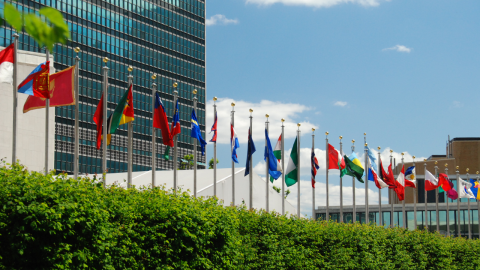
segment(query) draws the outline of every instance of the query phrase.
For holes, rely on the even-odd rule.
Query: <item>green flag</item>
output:
[[[288,187],[289,187],[297,183],[298,179],[297,175],[298,167],[298,156],[297,141],[297,137],[296,139],[292,148],[292,149],[285,174],[285,182],[287,186]]]
[[[364,183],[364,181],[362,178],[364,171],[363,167],[362,167],[360,162],[356,156],[354,152],[351,157],[352,159],[353,157],[353,161],[345,155],[344,157],[346,166],[346,175],[353,176],[351,177],[356,177],[359,182]]]
[[[170,148],[170,146],[167,146],[167,147],[164,154],[164,159],[168,161],[169,160],[170,160],[169,154]]]

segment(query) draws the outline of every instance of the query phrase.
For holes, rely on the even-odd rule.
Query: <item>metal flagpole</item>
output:
[[[366,147],[369,145],[366,142],[366,133],[364,133],[364,139],[365,145],[364,149],[365,155],[365,181],[364,179],[365,185],[365,210],[366,208],[365,215],[365,223],[368,224],[369,224],[369,215],[368,190],[368,151]]]
[[[402,202],[402,214],[403,220],[402,220],[404,230],[406,227],[407,229],[406,224],[407,224],[406,221],[405,203],[405,202],[405,179],[403,184],[404,186],[404,198]],[[402,157],[402,169],[404,166],[404,154],[403,152],[401,153]]]
[[[478,211],[477,209],[478,217],[477,217],[478,219],[478,229],[479,239],[480,237],[480,200],[477,199],[477,207]],[[477,177],[477,182],[479,182],[480,181],[479,172],[480,171],[476,171]],[[478,194],[477,195],[478,197]]]
[[[217,151],[216,147],[217,149],[216,141],[212,143],[214,143],[214,158],[213,162],[214,178],[214,195],[216,198],[217,194],[217,186],[216,175],[217,165],[216,167],[217,161],[217,157],[216,155]],[[214,97],[213,99],[214,103],[213,108],[214,106],[214,116],[215,118],[217,114],[216,107],[217,107],[216,103],[217,97]],[[217,132],[216,130],[215,132]]]
[[[460,185],[459,166],[456,166],[456,170],[457,186],[457,191],[458,195],[457,200],[457,209],[456,213],[457,217],[457,237],[462,237],[461,232],[461,228],[460,209]]]
[[[312,185],[312,219],[315,219],[316,214],[315,211],[315,189]],[[314,153],[315,149],[315,133],[314,135],[315,128],[312,128],[312,153]],[[311,164],[312,168],[311,167],[312,171],[314,166],[316,166],[313,163]],[[311,160],[311,162],[315,162],[312,160]],[[313,172],[312,174],[312,179],[313,177]]]
[[[390,197],[391,213],[390,217],[391,221],[391,228],[393,228],[395,227],[394,220],[394,213],[395,215],[394,208],[394,203],[395,193],[393,189],[389,189]],[[392,160],[393,156],[392,155],[393,151],[394,150],[390,149],[390,165],[392,165]]]
[[[79,112],[79,63],[80,59],[78,55],[79,51],[80,53],[80,49],[81,48],[78,47],[74,48],[75,53],[77,54],[75,58],[75,80],[74,84],[75,100],[75,116],[74,139],[74,177],[75,181],[78,177],[79,169]]]
[[[48,153],[49,141],[49,109],[50,99],[48,98],[44,101],[46,101],[46,105],[45,106],[46,110],[45,117],[45,175],[49,174],[48,173],[48,169],[49,159]],[[50,53],[47,47],[46,50],[46,61],[48,62],[50,57]]]
[[[156,149],[156,129],[152,126],[152,188],[156,186],[156,162],[157,158]],[[133,166],[133,160],[131,159],[133,150],[133,143],[130,135],[131,135],[133,129],[134,128],[129,125],[133,122],[129,122],[128,131],[129,131],[128,135],[129,135],[128,145],[129,149],[128,153],[129,171],[130,175],[129,176],[131,177],[131,170]],[[151,77],[154,82],[152,84],[152,122],[153,124],[153,114],[155,113],[155,109],[156,95],[157,85],[155,82],[157,75],[153,74]]]
[[[235,206],[235,163],[233,160],[233,149],[232,144],[233,146],[234,142],[231,142],[231,147],[232,165],[232,206]],[[231,115],[231,126],[234,127],[234,112],[235,114],[234,108],[235,104],[233,101],[231,104],[232,108]],[[233,141],[233,134],[230,135],[232,136],[231,138]],[[233,130],[232,131],[233,133]]]
[[[352,184],[353,202],[353,208],[352,219],[352,223],[356,223],[356,203],[355,198],[356,200],[355,191],[355,177],[352,176]],[[354,153],[355,147],[354,142],[355,144],[355,140],[352,140],[352,145],[351,150],[352,148],[352,153]],[[327,159],[328,161],[328,157],[327,155]]]
[[[297,158],[297,188],[298,192],[297,199],[297,214],[299,218],[301,217],[300,208],[300,194],[301,196],[300,184],[301,180],[300,179],[300,149],[301,151],[300,144],[300,128],[301,124],[299,122],[297,125],[298,129],[297,134]],[[328,197],[328,185],[327,187],[327,199]],[[328,206],[327,204],[327,208],[328,210]]]
[[[127,188],[131,188],[132,184],[133,160],[133,123],[131,120],[127,125],[127,165]],[[152,126],[152,189],[154,186],[155,168],[154,164],[155,148],[155,142],[154,144],[155,136],[155,130]],[[133,67],[129,65],[128,70],[129,73],[128,78],[128,87],[132,86],[132,97],[133,95],[133,75],[130,73],[133,71]],[[155,102],[155,92],[153,84],[152,86],[153,99],[152,108],[152,112],[154,114]],[[155,80],[156,75],[152,75],[152,79]],[[153,119],[153,114],[152,115],[152,121]]]
[[[249,208],[252,209],[253,209],[253,167],[252,162],[253,156],[252,158],[253,153],[249,153],[252,155],[250,157],[248,167],[249,165]],[[253,115],[252,117],[253,109],[250,108],[249,110],[250,114],[250,123],[249,136],[252,136],[253,131],[252,127]]]
[[[436,230],[439,234],[440,231],[440,227],[439,210],[439,194],[438,189],[439,188],[435,189],[436,197]],[[438,165],[437,167],[438,161],[435,161],[435,176],[438,180]]]
[[[282,124],[281,129],[282,127],[281,140],[281,153],[282,171],[283,169],[282,176],[282,215],[285,215],[285,175],[286,167],[285,169],[284,144],[284,123],[285,119],[283,117],[281,120]]]
[[[13,80],[13,118],[12,139],[12,165],[16,163],[16,149],[17,129],[17,112],[18,94],[17,89],[18,85],[17,80],[18,69],[17,65],[18,59],[18,38],[19,36],[16,32],[14,35],[13,33],[14,43],[14,59]]]
[[[427,190],[426,189],[426,176],[427,166],[426,159],[424,159],[424,194],[425,212],[425,223],[427,231],[429,231],[429,227],[428,223],[429,219],[428,210]]]
[[[382,210],[381,195],[381,190],[379,187],[379,215],[380,223],[379,221],[380,226],[383,226],[383,214]],[[379,147],[381,146],[377,147],[378,151],[378,160],[380,161],[380,153],[381,147]],[[378,161],[377,170],[377,174],[380,173],[380,162],[379,162]]]
[[[446,213],[447,223],[446,221],[447,227],[447,236],[450,236],[450,232],[449,215],[449,202],[448,197],[449,196],[445,196],[446,191],[444,194],[445,198],[446,197],[447,205],[447,209]],[[445,163],[445,173],[447,176],[448,178],[448,165],[449,164]]]
[[[339,168],[340,172],[340,222],[343,223],[343,181],[341,172],[341,168]],[[339,136],[340,142],[340,152],[343,158],[343,151],[342,146],[343,148],[342,141],[343,136]]]
[[[325,132],[326,138],[326,218],[325,216],[326,221],[328,221],[330,220],[329,215],[329,192],[328,188],[329,180],[329,146],[328,139],[329,131]]]
[[[198,145],[197,139],[192,140],[194,141],[193,151],[194,159],[193,164],[194,162],[194,196],[196,199],[197,195],[197,143]],[[194,97],[193,100],[193,104],[195,113],[196,113],[197,105],[197,96],[196,98],[197,91],[195,88],[192,93],[193,93]]]
[[[471,211],[470,206],[470,198],[467,199],[468,205],[468,211],[467,209],[468,213],[468,239],[472,239],[471,228],[470,211]],[[467,182],[470,183],[469,175],[468,171],[469,173],[469,168],[466,169],[467,178]]]
[[[269,212],[269,155],[267,154],[265,158],[266,158],[266,198],[266,211]],[[267,119],[265,123],[267,134],[269,130],[269,123],[268,119],[269,115],[267,113],[265,116]],[[265,146],[267,149],[267,138],[265,138]]]
[[[417,227],[417,213],[416,196],[417,190],[416,188],[412,188],[413,190],[413,195],[414,211],[414,228],[416,231]],[[415,166],[415,156],[412,156],[413,160],[413,166]],[[415,174],[415,178],[416,180],[416,176]],[[415,171],[416,173],[416,170]]]
[[[173,139],[174,139],[174,149],[173,168],[174,182],[173,184],[174,188],[174,192],[178,191],[177,190],[177,174],[178,160],[177,147],[178,137],[176,134]],[[176,109],[176,104],[178,96],[178,92],[176,89],[178,85],[179,84],[175,82],[174,84],[173,82],[174,92],[174,103],[173,101],[174,109],[174,113]],[[175,117],[175,113],[174,116],[172,117]]]
[[[107,139],[108,131],[107,133],[108,125],[107,121],[108,119],[108,115],[107,117],[108,110],[107,105],[108,107],[108,72],[109,68],[106,65],[109,59],[105,56],[102,61],[106,64],[103,68],[103,149],[102,166],[103,180],[103,184],[104,188],[106,187],[106,183],[107,163]]]

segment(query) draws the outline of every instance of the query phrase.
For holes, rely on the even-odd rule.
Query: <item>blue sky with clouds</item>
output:
[[[358,152],[365,131],[370,146],[394,149],[396,153],[407,152],[418,157],[427,157],[433,154],[444,154],[446,137],[478,137],[477,109],[480,99],[480,16],[480,1],[422,0],[207,0],[207,91],[210,109],[213,96],[219,97],[219,140],[218,149],[219,167],[229,167],[229,104],[233,101],[237,102],[235,122],[241,141],[239,152],[240,167],[245,165],[249,107],[254,109],[254,139],[257,147],[254,162],[260,175],[263,171],[261,162],[263,158],[265,113],[270,115],[272,145],[280,133],[280,118],[287,118],[285,148],[290,149],[294,139],[297,121],[302,123],[302,147],[306,150],[303,163],[301,192],[307,194],[301,211],[308,215],[311,211],[308,150],[311,146],[311,127],[317,128],[316,144],[321,168],[318,179],[321,183],[325,183],[325,131],[329,131],[331,143],[337,148],[341,134],[349,154],[352,139],[356,139]],[[317,188],[317,205],[325,204],[321,191]],[[331,190],[338,188],[338,178],[331,178]],[[208,158],[213,157],[213,145],[208,145]],[[373,204],[379,196],[372,193],[370,200]],[[291,195],[292,205],[296,202],[296,191]],[[371,192],[379,192],[376,188],[370,185]],[[211,109],[206,115],[212,117]],[[364,198],[357,198],[359,204]]]

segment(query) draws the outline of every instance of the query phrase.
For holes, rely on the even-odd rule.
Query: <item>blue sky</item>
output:
[[[396,153],[404,152],[424,158],[434,154],[444,154],[446,137],[476,137],[480,128],[477,124],[477,108],[480,97],[480,16],[480,1],[422,0],[209,0],[207,6],[207,94],[210,109],[214,95],[219,98],[219,136],[225,136],[218,145],[219,167],[230,167],[228,137],[230,101],[237,102],[235,122],[241,141],[239,152],[240,167],[245,165],[248,112],[250,106],[254,111],[254,139],[258,149],[253,158],[259,174],[263,171],[261,162],[263,158],[265,112],[270,115],[272,145],[280,133],[280,118],[287,118],[285,147],[289,150],[293,143],[297,122],[302,122],[302,144],[306,157],[302,162],[302,193],[310,194],[308,149],[311,145],[311,128],[316,127],[316,143],[321,169],[317,178],[320,183],[317,189],[317,205],[325,204],[320,184],[325,182],[325,131],[329,131],[331,144],[338,148],[339,136],[343,137],[349,154],[351,142],[355,138],[358,152],[365,131],[370,146],[394,149]],[[301,212],[309,215],[311,207],[310,195],[306,195]],[[331,190],[338,188],[338,177],[331,177]],[[213,145],[208,145],[208,160],[213,156]],[[372,193],[371,203],[377,202],[378,194]],[[292,204],[296,204],[296,191],[291,195]],[[370,185],[371,192],[379,192],[374,186]],[[206,114],[211,118],[212,109]],[[363,202],[359,195],[357,203]]]

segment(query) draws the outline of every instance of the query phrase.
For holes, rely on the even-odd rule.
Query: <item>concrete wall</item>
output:
[[[17,159],[30,170],[40,171],[44,170],[45,154],[45,109],[37,109],[24,114],[23,107],[28,95],[20,93],[18,95],[17,118]],[[13,86],[5,83],[0,83],[0,112],[3,118],[0,122],[0,158],[5,158],[9,164],[12,160],[13,100]],[[18,62],[17,83],[19,84],[37,66],[41,63],[45,62],[46,58],[45,54],[23,51],[19,51]],[[49,146],[48,150],[49,162],[48,170],[52,170],[54,167],[55,108],[50,108],[49,113]],[[53,56],[50,56],[51,73],[54,73],[53,64]],[[0,46],[0,50],[5,49]]]

